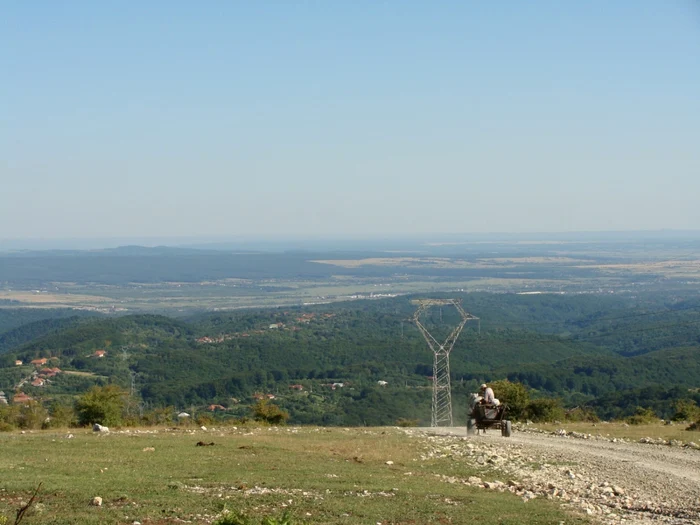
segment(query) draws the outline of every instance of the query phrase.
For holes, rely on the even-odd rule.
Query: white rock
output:
[[[103,502],[102,498],[98,496],[97,496],[92,499],[91,504],[93,506],[102,506],[102,502]]]
[[[388,465],[393,465],[394,463],[393,461],[389,460],[390,461],[386,461],[385,464]]]

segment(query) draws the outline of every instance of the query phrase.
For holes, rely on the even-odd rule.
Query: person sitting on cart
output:
[[[497,406],[500,405],[500,401],[495,397],[492,388],[488,387],[487,384],[482,384],[480,388],[480,393],[482,397],[480,403],[484,404],[493,405]]]

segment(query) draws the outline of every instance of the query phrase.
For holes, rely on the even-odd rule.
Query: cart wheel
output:
[[[501,428],[501,432],[503,437],[510,437],[512,432],[512,425],[510,420],[506,420],[502,422]]]
[[[476,432],[476,420],[472,418],[471,418],[467,420],[467,425],[466,427],[467,431],[467,435],[474,435]]]

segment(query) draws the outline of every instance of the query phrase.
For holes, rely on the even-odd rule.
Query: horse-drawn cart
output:
[[[510,420],[504,419],[505,412],[507,411],[507,405],[503,404],[496,405],[488,404],[476,403],[472,405],[470,415],[467,421],[467,434],[471,435],[475,433],[479,430],[485,431],[489,428],[500,428],[502,437],[511,437],[512,425]]]

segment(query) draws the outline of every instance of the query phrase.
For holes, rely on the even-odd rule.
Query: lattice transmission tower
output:
[[[437,427],[442,425],[453,426],[451,395],[449,355],[463,328],[468,321],[477,320],[480,328],[480,322],[479,318],[468,313],[462,308],[460,299],[419,299],[411,301],[417,308],[412,319],[420,331],[434,355],[432,404],[431,427]],[[442,345],[437,341],[420,320],[420,316],[428,309],[435,306],[441,307],[450,305],[455,307],[461,317],[461,321],[452,331]]]

